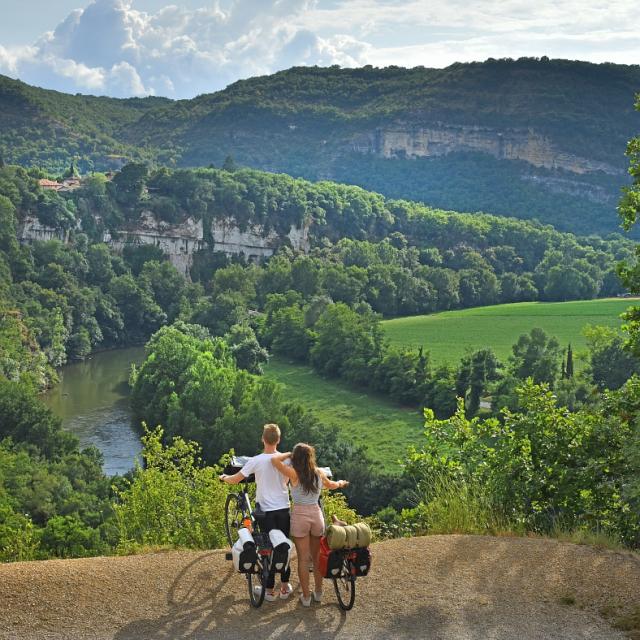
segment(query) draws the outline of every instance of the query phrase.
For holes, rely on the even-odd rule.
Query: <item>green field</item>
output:
[[[417,444],[423,429],[423,419],[416,410],[401,408],[384,398],[376,397],[360,391],[351,389],[343,382],[323,379],[308,366],[289,364],[281,359],[273,358],[266,367],[265,375],[284,384],[291,399],[299,402],[312,411],[325,423],[338,426],[349,440],[366,446],[372,460],[382,465],[389,472],[399,472],[397,460],[403,457],[409,444]]]
[[[456,363],[467,351],[490,346],[501,360],[506,360],[511,353],[511,347],[522,333],[528,333],[533,327],[538,327],[557,338],[563,348],[570,342],[577,353],[586,348],[586,342],[581,329],[588,324],[596,325],[621,326],[620,314],[637,300],[623,299],[604,299],[598,300],[545,303],[531,302],[499,305],[445,312],[430,315],[399,318],[383,322],[385,333],[393,345],[416,347],[423,346],[430,351],[433,363]]]

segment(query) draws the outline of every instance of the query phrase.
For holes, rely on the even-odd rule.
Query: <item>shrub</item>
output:
[[[131,480],[126,482],[124,488],[115,488],[117,501],[114,507],[119,534],[119,550],[124,553],[131,552],[142,546],[163,546],[205,549],[223,547],[226,542],[224,530],[224,509],[227,487],[218,480],[219,469],[215,467],[201,467],[199,445],[176,437],[166,446],[162,445],[163,430],[159,427],[149,432],[145,426],[145,434],[142,439],[145,468],[138,467]]]

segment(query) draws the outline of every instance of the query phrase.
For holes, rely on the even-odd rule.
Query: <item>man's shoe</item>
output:
[[[316,602],[321,602],[323,593],[322,591],[313,591],[312,594],[313,600]]]
[[[286,587],[283,589],[284,584],[281,588],[279,597],[284,600],[288,599],[290,595],[293,591],[293,586],[289,583],[287,583]]]
[[[273,592],[267,591],[265,594],[265,600],[271,602],[273,602],[277,600],[278,596],[276,592],[274,590]]]

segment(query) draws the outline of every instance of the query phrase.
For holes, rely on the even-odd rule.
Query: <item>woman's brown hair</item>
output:
[[[312,493],[318,491],[319,483],[318,472],[314,447],[304,443],[298,443],[294,448],[292,452],[291,463],[298,477],[298,481],[305,492]]]

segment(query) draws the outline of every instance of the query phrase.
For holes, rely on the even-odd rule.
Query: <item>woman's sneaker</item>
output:
[[[303,594],[301,594],[299,599],[302,606],[306,607],[310,607],[312,598],[311,594],[308,598],[305,598]]]
[[[313,600],[316,602],[321,602],[322,598],[322,591],[313,591],[312,594]]]
[[[279,594],[280,599],[287,600],[290,595],[293,591],[293,588],[291,584],[287,582],[286,588],[283,589],[281,585],[280,596]]]

